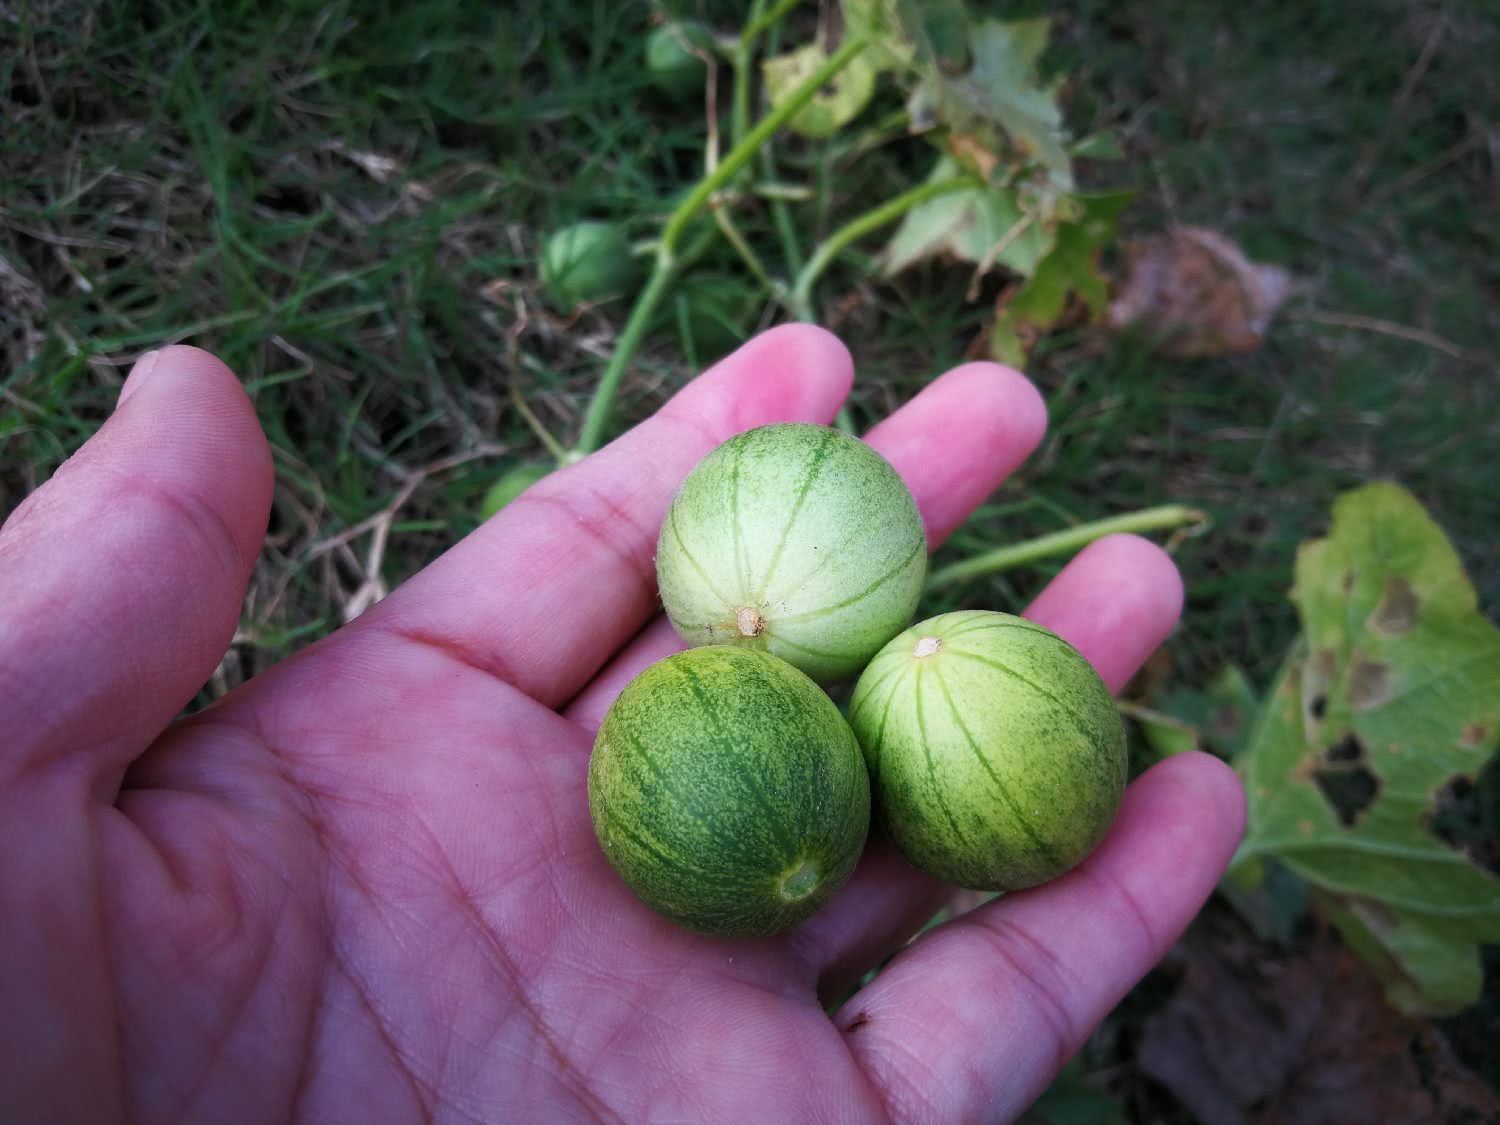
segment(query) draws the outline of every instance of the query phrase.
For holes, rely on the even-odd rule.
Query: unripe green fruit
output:
[[[524,491],[551,473],[556,466],[552,464],[522,464],[507,471],[494,482],[484,496],[480,508],[480,520],[487,520],[518,497]]]
[[[670,98],[684,98],[704,94],[707,71],[706,62],[697,52],[707,49],[712,40],[712,33],[704,26],[691,20],[660,25],[646,39],[645,56],[647,72],[653,84]]]
[[[831,428],[795,423],[767,425],[736,435],[711,452],[682,483],[664,521],[658,545],[657,577],[664,606],[678,633],[692,645],[725,644],[764,650],[781,657],[823,684],[854,676],[877,651],[912,619],[926,574],[926,544],[922,521],[910,492],[890,464],[866,444]]]
[[[829,697],[794,667],[763,653],[716,646],[687,650],[651,665],[630,682],[608,711],[598,734],[589,765],[588,794],[595,832],[610,864],[636,895],[656,912],[689,929],[724,937],[758,938],[784,930],[812,914],[850,875],[863,848],[869,824],[869,788],[863,758],[851,730]]]
[[[623,227],[617,224],[599,221],[583,221],[559,229],[546,240],[540,259],[541,279],[550,301],[563,314],[571,313],[578,304],[605,300],[627,293],[639,279],[639,265],[632,256],[629,241]]]
[[[1047,882],[1075,866],[1099,843],[1114,819],[1123,795],[1128,765],[1124,730],[1107,686],[1084,657],[1054,633],[1021,618],[993,611],[947,613],[919,623],[892,640],[869,664],[856,686],[848,711],[870,770],[876,823],[913,865],[954,885],[973,889],[1016,890]]]

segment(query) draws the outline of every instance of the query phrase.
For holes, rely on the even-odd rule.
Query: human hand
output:
[[[172,721],[223,656],[266,525],[273,481],[269,450],[238,381],[209,354],[178,346],[141,361],[100,432],[0,529],[0,1064],[0,1103],[16,1121],[756,1120],[1004,1120],[1022,1112],[1114,1003],[1158,960],[1208,895],[1241,834],[1243,797],[1231,771],[1202,754],[1172,757],[1133,784],[1107,841],[1075,872],[971,912],[920,938],[830,1019],[821,1004],[906,941],[948,893],[874,841],[850,882],[813,918],[779,938],[733,943],[685,933],[642,907],[608,867],[589,826],[585,780],[593,733],[614,694],[642,667],[681,646],[658,613],[651,554],[670,495],[699,457],[734,432],[775,420],[829,421],[850,386],[848,353],[827,333],[798,325],[767,332],[684,389],[653,417],[595,455],[548,478],[357,620],[188,719]],[[973,363],[945,374],[867,436],[908,481],[937,544],[1040,442],[1046,415],[1035,389],[1005,368]],[[1183,595],[1173,563],[1147,541],[1117,536],[1082,551],[1026,612],[1073,642],[1117,690],[1174,626]]]

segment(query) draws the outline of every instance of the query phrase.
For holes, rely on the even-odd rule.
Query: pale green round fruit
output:
[[[687,650],[651,665],[630,682],[608,711],[598,734],[589,765],[588,792],[595,833],[612,867],[643,903],[681,926],[733,939],[762,937],[784,930],[812,914],[847,878],[859,858],[868,831],[870,798],[864,761],[851,729],[828,696],[796,668],[763,653],[716,646]]]
[[[973,889],[1016,890],[1047,882],[1080,863],[1102,839],[1120,808],[1128,767],[1124,729],[1107,686],[1084,657],[1059,636],[1022,618],[998,612],[960,611],[924,620],[893,639],[869,664],[856,686],[848,711],[870,770],[876,823],[913,865],[954,885]]]
[[[856,675],[881,646],[910,622],[922,590],[927,560],[924,528],[913,497],[893,468],[869,446],[834,429],[798,423],[762,426],[734,436],[710,453],[682,483],[663,522],[657,553],[657,578],[664,606],[678,633],[692,645],[724,644],[763,650],[787,660],[820,682],[830,683]]]

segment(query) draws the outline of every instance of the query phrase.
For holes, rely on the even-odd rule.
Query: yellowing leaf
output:
[[[830,136],[858,116],[873,96],[877,74],[877,68],[864,56],[856,56],[790,120],[789,127],[805,136],[818,138]],[[807,78],[828,60],[828,55],[818,44],[812,43],[785,54],[762,61],[762,70],[767,96],[774,106],[782,102]]]
[[[998,361],[1021,367],[1038,337],[1062,319],[1071,293],[1076,296],[1093,317],[1102,313],[1108,301],[1108,282],[1100,272],[1097,261],[1099,249],[1113,240],[1120,214],[1132,198],[1132,192],[1113,192],[1071,197],[1079,217],[1057,227],[1052,249],[1037,265],[1027,282],[1004,302],[991,329],[990,353]]]
[[[842,9],[846,34],[859,36],[872,42],[863,55],[876,70],[884,70],[904,66],[910,62],[915,48],[906,33],[906,20],[902,17],[898,0],[843,0]]]
[[[1024,215],[1012,190],[996,187],[978,187],[935,197],[909,210],[882,255],[882,270],[889,277],[918,262],[934,258],[947,257],[974,263],[998,264],[1023,275],[1030,274],[1052,245],[1051,233],[1036,222],[1020,227]],[[943,156],[925,182],[932,183],[958,176],[961,170],[954,158]],[[998,254],[991,256],[996,248],[1007,240]]]
[[[915,98],[923,116],[932,116],[959,132],[976,132],[984,125],[1003,130],[1017,148],[1046,168],[1056,188],[1071,191],[1073,180],[1056,88],[1038,86],[1035,67],[1048,42],[1049,20],[1042,18],[1013,22],[990,19],[971,26],[969,47],[972,64],[967,72],[957,76],[937,74]]]
[[[1451,968],[1458,961],[1473,962],[1475,943],[1500,941],[1500,879],[1437,834],[1435,820],[1459,783],[1470,785],[1500,740],[1500,631],[1479,614],[1474,593],[1454,549],[1414,497],[1393,484],[1373,484],[1346,494],[1335,505],[1332,533],[1299,550],[1293,594],[1305,629],[1264,709],[1240,764],[1249,797],[1249,828],[1241,856],[1273,855],[1339,904],[1341,928],[1367,947],[1377,942],[1403,974],[1390,997],[1410,1010],[1450,1011],[1477,996],[1478,973]]]

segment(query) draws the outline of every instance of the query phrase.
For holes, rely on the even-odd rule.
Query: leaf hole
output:
[[[1424,827],[1448,847],[1463,853],[1477,865],[1495,875],[1500,875],[1500,834],[1493,823],[1500,815],[1495,794],[1500,788],[1491,766],[1480,779],[1465,775],[1452,776],[1434,792],[1432,802],[1424,818]]]
[[[1381,781],[1364,763],[1368,760],[1366,748],[1356,734],[1351,732],[1342,739],[1328,746],[1322,753],[1323,765],[1312,771],[1312,778],[1324,799],[1333,810],[1341,826],[1351,828],[1378,797]]]
[[[1325,758],[1330,763],[1348,763],[1360,761],[1365,756],[1365,749],[1363,744],[1356,734],[1351,732],[1338,742],[1325,749]]]

